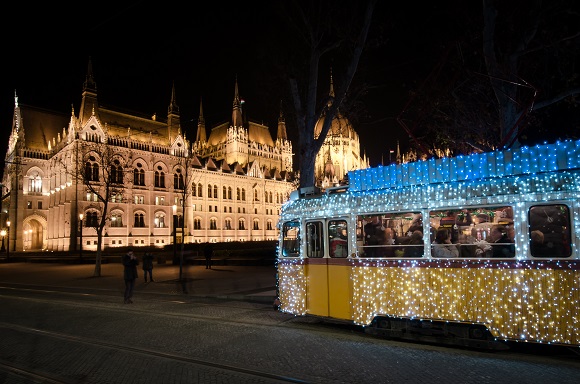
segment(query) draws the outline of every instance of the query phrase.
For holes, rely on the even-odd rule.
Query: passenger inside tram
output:
[[[485,207],[474,209],[464,209],[433,211],[430,214],[433,224],[439,229],[447,229],[451,234],[451,243],[456,245],[460,257],[468,258],[481,257],[514,257],[515,253],[513,230],[513,211],[511,207],[502,206],[498,207]]]
[[[508,235],[508,230],[506,226],[498,224],[493,226],[491,230],[489,239],[492,245],[493,253],[493,258],[509,258],[514,257],[515,253],[515,246],[511,240]]]

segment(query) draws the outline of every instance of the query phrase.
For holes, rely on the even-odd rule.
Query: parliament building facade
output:
[[[206,130],[201,101],[196,138],[190,142],[181,128],[179,111],[173,87],[166,121],[160,121],[156,117],[144,118],[100,106],[90,60],[78,112],[57,113],[30,106],[20,105],[15,91],[13,120],[2,179],[2,226],[6,232],[3,241],[10,251],[69,251],[98,249],[97,230],[102,222],[102,248],[115,247],[163,246],[177,242],[189,243],[276,240],[278,236],[277,221],[281,205],[297,186],[293,169],[293,148],[288,138],[282,110],[278,121],[277,135],[274,140],[267,126],[244,119],[236,79],[231,121]]]

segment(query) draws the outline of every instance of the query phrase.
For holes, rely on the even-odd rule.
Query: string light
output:
[[[510,261],[478,259],[444,259],[396,260],[347,258],[343,262],[349,270],[351,316],[350,320],[359,325],[369,325],[375,316],[382,315],[403,318],[439,320],[484,324],[497,339],[580,346],[580,263],[576,255],[568,259],[528,259],[527,235],[525,231],[516,234],[516,258]],[[356,216],[373,212],[417,211],[426,208],[433,210],[456,206],[474,206],[509,205],[514,207],[516,228],[527,229],[526,202],[572,201],[572,234],[580,233],[580,215],[577,205],[580,194],[580,141],[563,141],[556,143],[463,156],[383,166],[348,172],[349,186],[347,193],[325,194],[320,197],[290,200],[282,207],[280,223],[298,218],[305,220],[351,215],[350,225],[354,225]],[[281,310],[292,314],[303,315],[308,313],[308,288],[312,283],[308,264],[303,258],[281,259],[277,263]],[[357,244],[356,231],[349,231],[351,244]],[[578,241],[573,239],[574,248]]]

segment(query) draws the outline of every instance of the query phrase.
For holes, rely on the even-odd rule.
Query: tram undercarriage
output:
[[[365,328],[365,333],[379,337],[424,342],[428,343],[458,346],[476,349],[493,350],[505,350],[509,349],[508,343],[495,339],[484,325],[480,324],[471,324],[441,321],[399,318],[384,316],[374,318],[370,326]]]

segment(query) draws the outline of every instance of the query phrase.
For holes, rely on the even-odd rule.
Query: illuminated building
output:
[[[12,225],[7,241],[12,251],[35,250],[62,251],[79,250],[82,237],[82,250],[97,250],[96,224],[104,214],[106,218],[102,247],[141,246],[163,246],[173,243],[173,229],[178,228],[176,238],[179,243],[275,240],[278,235],[276,225],[281,204],[294,188],[292,143],[287,138],[284,118],[280,112],[276,141],[272,139],[268,127],[244,119],[236,79],[232,118],[230,122],[213,128],[208,137],[201,103],[196,141],[190,142],[181,128],[179,111],[173,87],[166,121],[161,121],[156,117],[142,117],[101,106],[97,99],[97,89],[90,61],[78,113],[58,113],[19,104],[16,93],[13,119],[2,182],[2,222],[10,221]],[[103,212],[103,203],[79,180],[78,173],[99,165],[90,157],[83,157],[78,148],[92,148],[97,152],[103,145],[111,149],[117,162],[110,164],[124,174],[118,181],[123,192],[109,197],[107,211]],[[188,158],[187,173],[193,186],[186,195],[182,209],[183,193],[184,158]],[[85,219],[82,226],[78,221],[81,213]],[[76,167],[76,176],[68,170]],[[178,207],[173,218],[173,205]],[[94,183],[104,182],[101,178]]]

